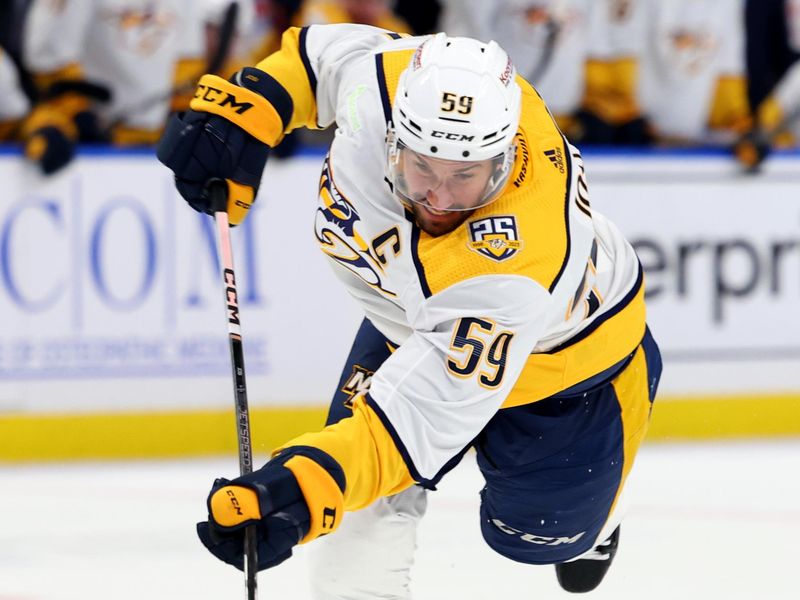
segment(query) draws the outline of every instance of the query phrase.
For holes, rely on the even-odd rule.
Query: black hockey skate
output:
[[[594,590],[602,581],[612,562],[617,550],[620,530],[619,525],[606,540],[580,559],[555,565],[558,582],[564,590],[574,593],[584,593]]]

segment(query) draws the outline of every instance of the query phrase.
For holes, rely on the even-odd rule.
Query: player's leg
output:
[[[311,575],[312,596],[316,600],[372,600],[376,598],[391,600],[410,600],[410,572],[416,547],[417,524],[424,514],[426,506],[426,490],[416,485],[394,496],[379,499],[367,508],[347,514],[335,534],[317,540],[309,548],[308,562]]]
[[[487,484],[481,494],[481,525],[484,538],[495,551],[516,561],[534,564],[556,564],[559,581],[567,591],[589,591],[600,583],[616,550],[619,523],[623,517],[621,495],[638,448],[646,432],[651,406],[662,367],[657,347],[648,333],[642,344],[630,358],[607,376],[577,389],[527,405],[500,410],[477,439],[478,462]]]
[[[417,485],[389,498],[382,498],[362,510],[347,513],[335,534],[315,541],[308,548],[308,561],[312,593],[314,600],[365,600],[379,598],[394,600],[408,600],[410,596],[409,586],[411,569],[416,542],[416,527],[426,508],[425,490]],[[365,318],[356,336],[330,407],[327,422],[331,424],[351,415],[350,401],[355,394],[367,391],[373,373],[391,354],[393,345]]]
[[[596,540],[596,545],[589,551],[571,560],[556,565],[557,579],[564,590],[577,593],[590,591],[598,586],[607,572],[616,553],[620,536],[620,524],[627,511],[628,504],[625,484],[630,475],[633,460],[646,431],[649,412],[646,420],[635,408],[643,403],[643,395],[651,404],[654,400],[662,368],[659,350],[648,329],[641,346],[630,365],[614,379],[612,383],[621,409],[623,421],[627,420],[624,442],[624,460],[629,464],[623,470],[623,477],[609,516]]]

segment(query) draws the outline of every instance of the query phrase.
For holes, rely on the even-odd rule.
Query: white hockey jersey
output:
[[[423,38],[407,38],[366,26],[330,25],[287,31],[282,50],[258,64],[284,89],[271,100],[287,118],[264,125],[275,139],[296,126],[338,127],[322,170],[314,231],[335,272],[375,326],[398,347],[374,375],[368,395],[354,400],[354,416],[313,434],[305,434],[287,444],[321,447],[341,464],[346,474],[345,508],[353,510],[414,483],[435,481],[446,462],[467,446],[498,410],[543,399],[592,377],[624,359],[637,347],[645,331],[642,273],[634,251],[610,222],[590,209],[581,155],[559,132],[539,95],[522,77],[522,115],[517,137],[516,165],[505,190],[495,202],[474,212],[458,230],[436,238],[420,230],[393,193],[384,174],[386,131],[398,78]],[[285,99],[287,91],[292,100],[290,116]]]

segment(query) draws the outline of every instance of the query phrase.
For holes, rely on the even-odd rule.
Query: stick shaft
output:
[[[252,452],[243,349],[238,299],[227,211],[219,211],[214,213],[225,301],[235,401],[240,475],[252,473]],[[247,600],[255,600],[257,592],[257,550],[255,525],[249,525],[245,531],[244,549],[245,559],[244,566]]]

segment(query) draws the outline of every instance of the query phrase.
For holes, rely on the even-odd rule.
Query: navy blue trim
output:
[[[316,100],[317,80],[312,68],[310,60],[309,60],[306,48],[306,39],[309,27],[302,27],[299,36],[299,48],[300,56],[306,72],[313,93]]]
[[[597,318],[594,322],[574,337],[559,345],[544,354],[554,354],[586,338],[605,322],[620,312],[630,304],[637,295],[643,284],[643,270],[641,264],[639,263],[637,278],[634,285],[621,301],[611,309]]]
[[[383,61],[383,54],[376,54],[375,58],[376,68],[376,73],[383,109],[385,119],[387,123],[392,122],[392,114],[391,101],[386,83],[386,79]]]
[[[641,342],[627,355],[627,356],[608,368],[576,384],[549,397],[550,398],[562,398],[579,395],[591,392],[600,387],[605,385],[617,376],[632,360]]]
[[[403,37],[399,34],[395,32],[389,32],[386,34],[394,40],[397,40],[402,38]]]
[[[430,489],[435,489],[430,481],[422,477],[414,465],[406,448],[393,426],[382,410],[378,405],[371,397],[368,392],[365,396],[366,404],[375,412],[394,442],[413,479],[423,487]]]
[[[269,101],[272,106],[276,109],[280,117],[285,131],[291,119],[294,108],[293,100],[291,96],[284,86],[273,77],[267,73],[251,67],[242,68],[241,74],[236,77],[235,83],[258,93]],[[246,77],[247,71],[254,71],[256,81]]]
[[[586,215],[591,218],[592,214],[590,210],[583,205],[580,201],[580,199],[579,198],[576,202],[576,204],[577,208]]]
[[[552,294],[566,268],[569,261],[571,250],[571,237],[569,213],[569,205],[571,192],[572,178],[572,162],[571,155],[568,148],[568,142],[562,133],[562,140],[566,166],[566,186],[564,208],[566,238],[566,250],[564,260],[558,273],[549,287],[549,292]]]
[[[648,376],[648,383],[649,395],[651,403],[655,401],[657,391],[663,368],[663,364],[660,350],[651,333],[648,326],[646,324],[645,333],[641,345],[644,351]]]
[[[426,279],[425,271],[418,253],[418,247],[421,231],[416,223],[412,213],[406,210],[405,217],[411,222],[412,228],[411,250],[413,262],[416,270],[423,294],[426,299],[432,296],[432,293]]]
[[[436,474],[432,479],[426,481],[426,489],[436,490],[435,486],[440,482],[443,477],[460,463],[464,456],[473,446],[475,441],[474,439],[458,453],[445,463],[445,464]]]
[[[322,467],[325,471],[329,473],[336,483],[342,493],[346,491],[346,476],[339,462],[326,452],[316,447],[303,445],[291,446],[281,450],[274,460],[278,460],[278,464],[284,465],[291,457],[299,455],[311,459]]]

